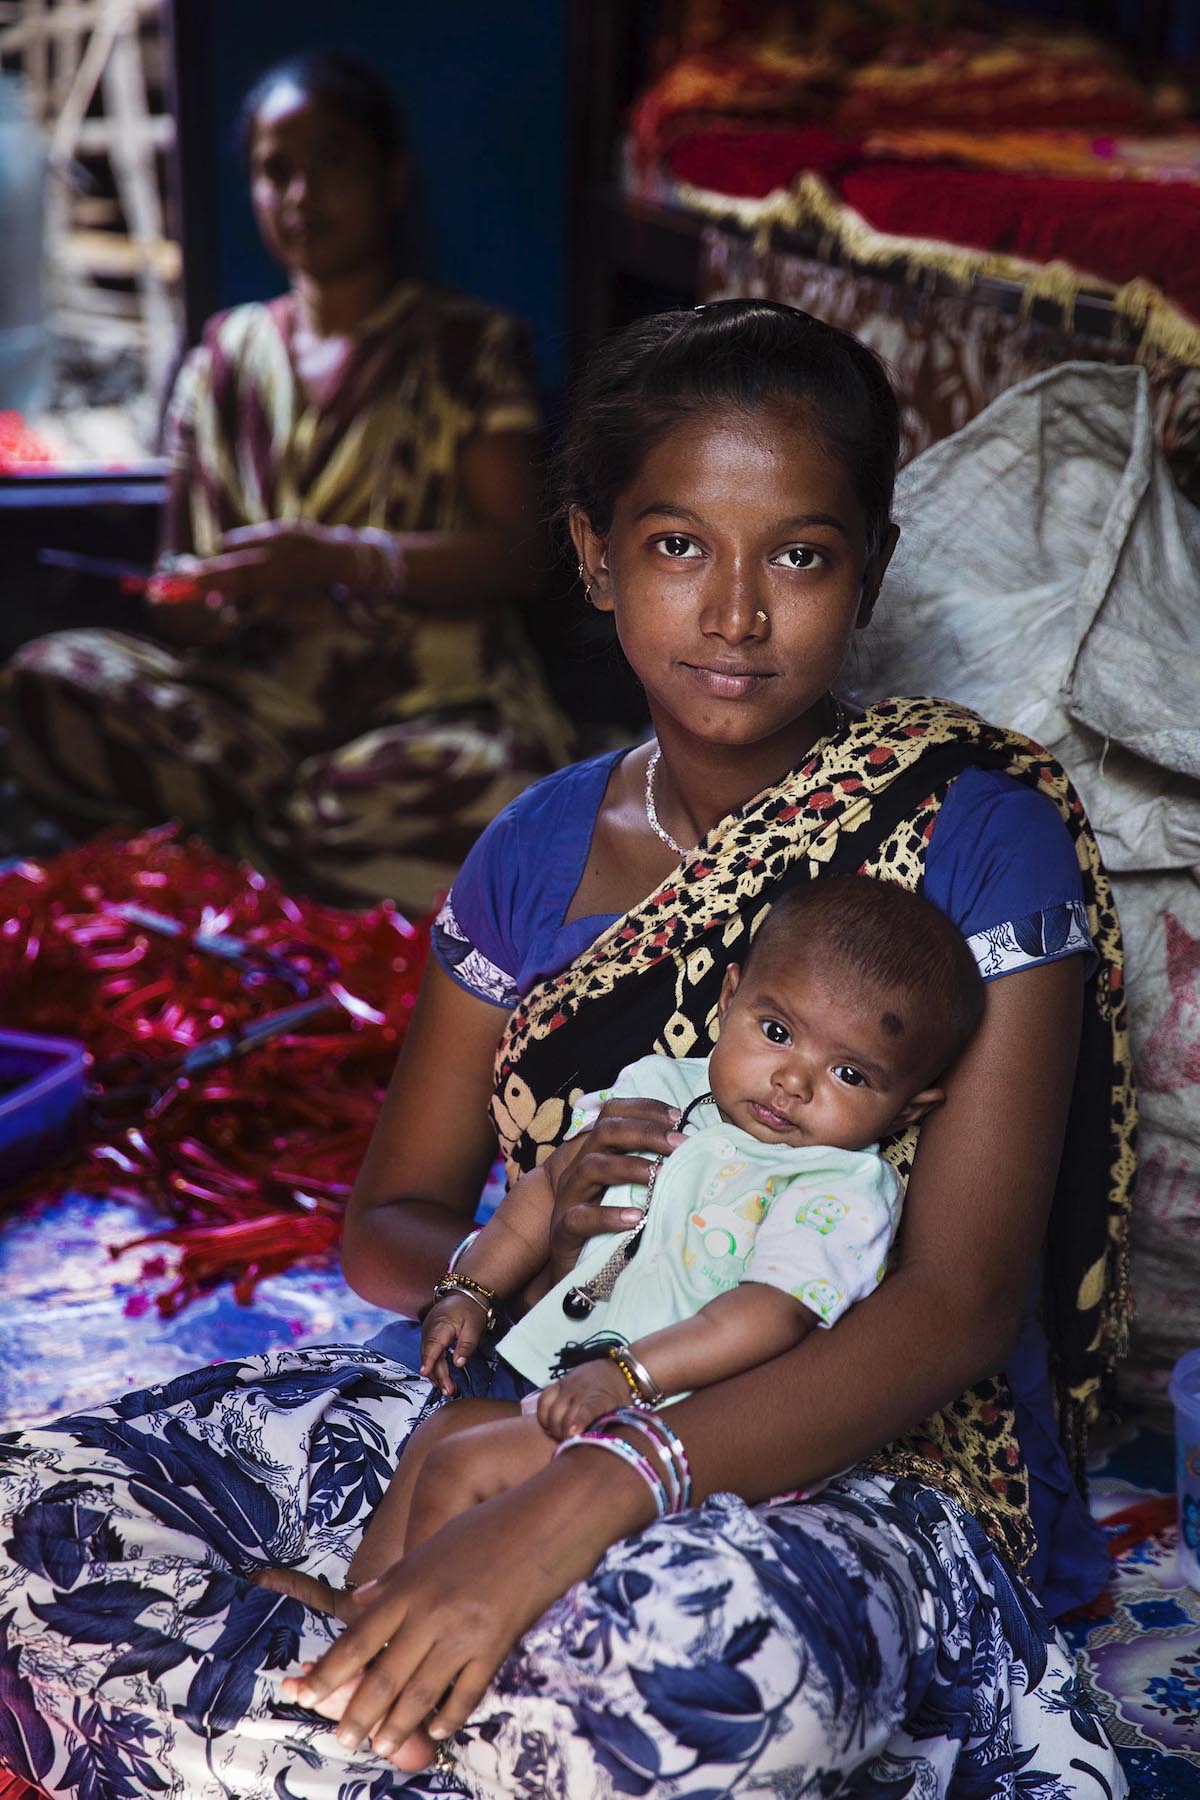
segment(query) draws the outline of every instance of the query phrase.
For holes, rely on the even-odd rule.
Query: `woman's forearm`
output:
[[[487,1111],[495,1053],[506,1015],[461,988],[431,956],[426,967],[391,1083],[347,1207],[342,1262],[349,1284],[374,1303],[410,1314],[424,1307],[455,1246],[469,1230],[496,1149]]]
[[[918,1273],[898,1272],[829,1331],[813,1330],[796,1349],[671,1405],[663,1415],[684,1443],[691,1469],[693,1504],[716,1492],[733,1492],[752,1503],[829,1477],[861,1461],[941,1407],[1002,1362],[1015,1325],[1004,1306],[956,1305]],[[531,1507],[537,1505],[537,1534],[550,1562],[581,1579],[612,1544],[644,1527],[654,1515],[653,1501],[639,1477],[601,1452],[580,1447],[525,1484]],[[568,1496],[577,1484],[592,1484],[581,1513],[572,1520]],[[597,1481],[604,1483],[604,1507],[591,1504]],[[641,1436],[623,1432],[635,1449],[646,1450]]]
[[[317,587],[340,588],[374,598],[377,605],[453,618],[472,616],[499,601],[528,597],[540,573],[540,549],[536,535],[526,529],[488,524],[441,532],[388,533],[378,529],[306,526],[313,540],[310,568]]]
[[[732,1491],[752,1502],[829,1477],[868,1456],[958,1396],[974,1382],[1001,1368],[1017,1321],[1005,1306],[982,1311],[965,1296],[949,1296],[943,1281],[931,1282],[919,1270],[899,1270],[867,1300],[850,1310],[833,1330],[812,1332],[795,1350],[678,1403],[669,1415],[689,1451],[697,1499],[716,1491]]]
[[[398,1200],[377,1206],[360,1218],[354,1231],[346,1235],[342,1251],[343,1273],[348,1284],[362,1297],[376,1305],[413,1317],[429,1303],[435,1281],[444,1273],[453,1250],[471,1228],[470,1218],[432,1202],[421,1200]]]
[[[453,532],[402,534],[399,540],[404,556],[405,584],[397,605],[449,618],[470,617],[503,601],[527,599],[545,574],[540,542],[534,534],[495,527],[482,527]]]

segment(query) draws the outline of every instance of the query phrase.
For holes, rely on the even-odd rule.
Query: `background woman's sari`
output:
[[[285,597],[216,650],[175,651],[151,640],[112,630],[61,632],[23,647],[8,676],[12,761],[29,786],[72,811],[99,819],[178,817],[328,894],[351,902],[390,897],[410,911],[424,911],[445,887],[480,830],[529,780],[567,758],[570,733],[549,697],[513,605],[462,618],[406,608],[402,599],[369,609],[319,594]],[[399,285],[361,327],[331,389],[316,404],[301,385],[291,352],[292,297],[241,307],[212,320],[178,378],[167,425],[172,474],[165,541],[172,551],[212,556],[229,530],[279,519],[405,532],[455,532],[473,524],[458,478],[459,453],[475,435],[537,431],[539,419],[524,335],[515,321],[466,299],[411,282]]]

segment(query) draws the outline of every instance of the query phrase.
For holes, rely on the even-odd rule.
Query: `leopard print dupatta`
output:
[[[659,889],[608,928],[579,959],[532,990],[511,1017],[498,1053],[492,1114],[511,1180],[544,1159],[564,1137],[576,1097],[611,1082],[620,1067],[649,1048],[675,1057],[708,1053],[714,1040],[717,1001],[726,965],[739,960],[765,910],[792,883],[824,874],[860,872],[920,888],[926,848],[949,783],[967,767],[995,768],[1037,789],[1053,802],[1075,840],[1090,928],[1102,965],[1087,987],[1081,1054],[1047,1239],[1044,1317],[1051,1350],[1062,1438],[1077,1476],[1105,1381],[1128,1345],[1128,1225],[1134,1166],[1135,1105],[1123,994],[1121,933],[1108,881],[1079,799],[1061,767],[1034,743],[938,699],[882,701],[817,746],[797,772],[715,826]],[[869,1460],[872,1469],[909,1476],[953,1494],[1024,1565],[1034,1549],[1026,1471],[1007,1382],[1000,1376],[982,1382]],[[906,1184],[919,1132],[915,1126],[883,1147]]]

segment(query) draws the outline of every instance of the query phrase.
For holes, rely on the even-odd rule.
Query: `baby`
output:
[[[516,1185],[440,1282],[422,1330],[422,1368],[448,1397],[457,1391],[446,1357],[460,1370],[492,1326],[499,1303],[515,1298],[547,1264],[554,1197],[607,1100],[622,1097],[660,1100],[679,1110],[681,1143],[651,1167],[650,1184],[609,1188],[603,1203],[642,1214],[633,1230],[590,1238],[573,1269],[495,1344],[513,1399],[458,1399],[430,1415],[412,1436],[347,1574],[357,1584],[381,1573],[402,1554],[414,1481],[429,1450],[448,1435],[510,1418],[519,1424],[480,1432],[480,1492],[464,1483],[459,1510],[535,1472],[563,1441],[618,1407],[655,1407],[777,1356],[869,1294],[883,1277],[899,1217],[899,1185],[876,1143],[922,1117],[945,1097],[936,1082],[968,1043],[982,1014],[983,984],[962,935],[934,905],[894,885],[858,876],[807,881],[780,899],[763,920],[743,967],[730,966],[719,998],[720,1039],[708,1058],[645,1057],[622,1070],[612,1088],[578,1102],[568,1143]]]

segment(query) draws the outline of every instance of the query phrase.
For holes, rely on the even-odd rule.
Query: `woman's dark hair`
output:
[[[242,102],[238,118],[238,139],[244,154],[249,155],[257,116],[269,95],[282,85],[294,86],[302,95],[354,122],[368,134],[383,160],[389,163],[405,153],[407,147],[403,120],[390,90],[369,66],[339,52],[316,51],[297,54],[269,68],[255,83]]]
[[[578,506],[601,537],[610,530],[617,497],[635,476],[646,454],[676,426],[696,415],[727,407],[751,413],[770,407],[799,407],[829,451],[850,471],[865,517],[868,556],[877,553],[889,523],[899,446],[898,407],[887,374],[875,354],[851,335],[784,304],[757,300],[732,300],[641,318],[602,345],[590,361],[578,389],[558,461],[561,507]]]

